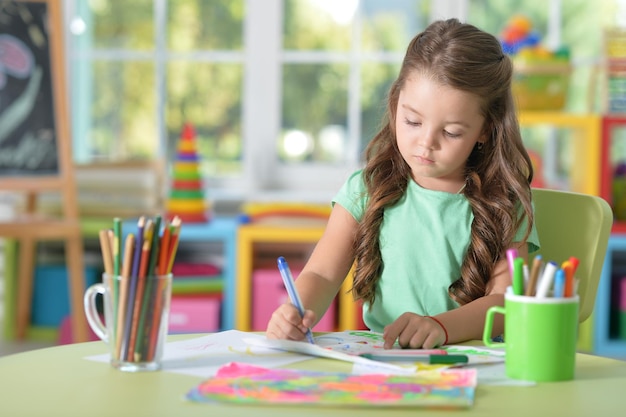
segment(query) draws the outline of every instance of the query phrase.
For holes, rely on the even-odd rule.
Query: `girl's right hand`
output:
[[[307,330],[315,324],[316,314],[311,310],[305,310],[304,317],[300,317],[299,313],[295,306],[287,301],[274,311],[267,326],[266,333],[266,337],[270,339],[283,339],[300,341],[305,340]]]

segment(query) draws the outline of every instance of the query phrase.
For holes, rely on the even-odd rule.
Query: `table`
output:
[[[583,354],[577,354],[576,379],[568,382],[544,383],[529,387],[509,386],[478,386],[473,407],[467,411],[451,410],[388,409],[366,408],[359,409],[286,406],[259,406],[212,405],[188,402],[183,398],[187,391],[200,382],[201,378],[166,372],[142,373],[126,373],[114,370],[108,364],[83,359],[87,356],[107,353],[107,348],[102,341],[59,346],[0,357],[0,415],[14,417],[29,416],[97,417],[102,416],[156,417],[217,416],[265,417],[346,416],[413,416],[422,413],[439,417],[467,415],[508,417],[521,416],[622,416],[626,408],[626,362]],[[348,371],[348,364],[326,359],[312,359],[292,366],[305,369]],[[175,335],[171,341],[199,335]]]

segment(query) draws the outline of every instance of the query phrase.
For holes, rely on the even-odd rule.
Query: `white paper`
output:
[[[253,338],[244,338],[244,341],[251,346],[264,347],[279,351],[300,353],[316,357],[320,357],[338,360],[360,365],[357,369],[353,369],[353,373],[362,373],[366,370],[369,373],[400,374],[412,374],[416,372],[416,367],[405,367],[383,362],[376,361],[355,355],[335,350],[306,342],[283,340],[276,340]]]
[[[198,376],[204,378],[214,375],[221,366],[230,362],[241,362],[270,368],[288,365],[312,358],[308,355],[294,354],[287,354],[271,349],[260,347],[250,346],[243,342],[244,337],[254,339],[265,339],[264,335],[233,330],[229,330],[195,338],[171,342],[167,342],[164,346],[164,351],[162,359],[162,371]],[[87,357],[85,359],[109,363],[111,355],[106,354]]]

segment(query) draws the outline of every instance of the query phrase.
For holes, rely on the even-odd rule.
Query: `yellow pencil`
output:
[[[99,238],[103,260],[105,272],[108,275],[112,275],[114,270],[113,265],[112,249],[108,235],[108,231],[104,229],[99,231]]]
[[[175,216],[172,221],[171,224],[172,229],[171,233],[170,242],[168,250],[168,262],[167,269],[164,273],[171,273],[178,246],[180,231],[182,224],[182,220],[177,216]]]

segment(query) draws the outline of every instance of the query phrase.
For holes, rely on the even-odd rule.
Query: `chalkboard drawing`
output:
[[[58,173],[59,167],[57,148],[57,127],[55,123],[55,111],[51,59],[50,55],[51,47],[47,22],[49,17],[46,2],[11,2],[1,1],[0,6],[0,175],[5,176],[54,175]]]
[[[6,85],[8,76],[12,76],[20,79],[24,79],[31,74],[34,62],[32,54],[25,44],[15,37],[9,34],[0,34],[0,91]]]
[[[89,337],[82,303],[85,290],[82,231],[78,210],[76,185],[72,158],[65,82],[62,20],[59,0],[0,0],[0,188],[25,196],[22,211],[8,219],[0,219],[0,237],[8,239],[5,244],[17,248],[16,255],[6,259],[17,259],[17,265],[6,275],[7,293],[15,294],[14,308],[9,309],[5,319],[7,335],[20,339],[25,338],[30,324],[34,267],[36,263],[37,245],[39,241],[63,241],[68,275],[73,341],[87,341]],[[62,216],[52,217],[44,215],[38,207],[38,196],[43,192],[60,193],[62,203]]]

